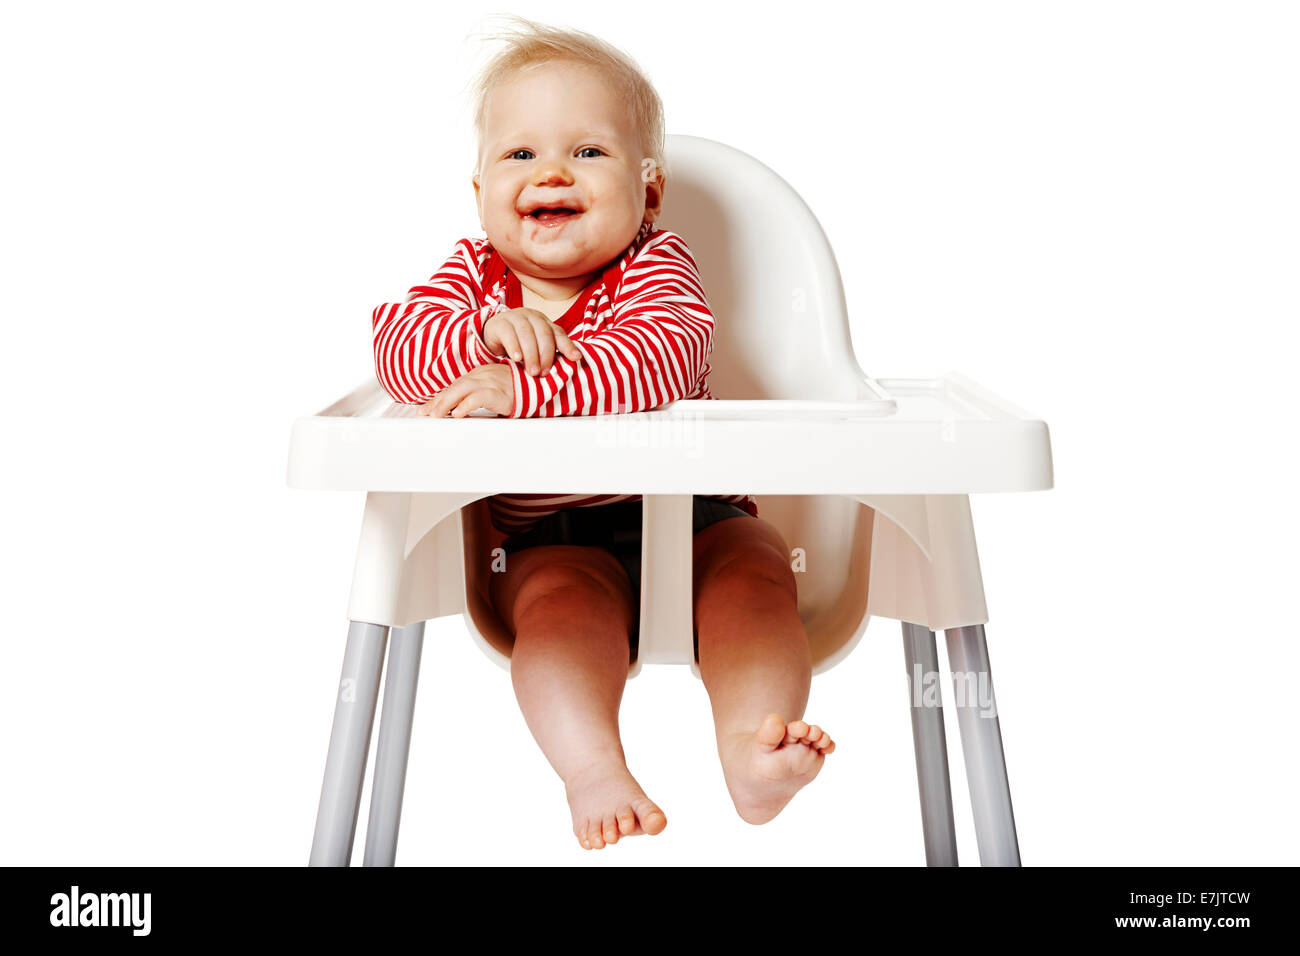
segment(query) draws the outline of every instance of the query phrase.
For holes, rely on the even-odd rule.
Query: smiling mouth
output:
[[[550,229],[557,229],[568,221],[577,219],[583,213],[565,206],[548,209],[535,209],[524,217]]]
[[[554,208],[539,208],[528,214],[525,218],[531,218],[541,223],[546,224],[558,223],[580,215],[577,210],[567,207],[556,207]]]

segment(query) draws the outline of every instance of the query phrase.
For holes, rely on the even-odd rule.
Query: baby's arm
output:
[[[691,395],[710,368],[706,360],[712,349],[714,320],[705,298],[696,264],[682,238],[666,231],[642,247],[624,271],[610,321],[602,330],[574,340],[586,358],[578,364],[558,352],[549,373],[531,377],[517,364],[511,363],[515,394],[514,418],[619,413],[652,409]]]
[[[479,271],[479,251],[473,239],[461,239],[445,264],[425,284],[411,288],[404,303],[384,303],[373,310],[372,325],[376,375],[382,387],[398,403],[421,404],[474,368],[492,362],[513,364],[508,358],[496,356],[488,348],[482,337],[483,325],[490,316],[493,307],[483,304]]]

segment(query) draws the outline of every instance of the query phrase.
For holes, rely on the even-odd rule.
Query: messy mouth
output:
[[[579,214],[576,210],[566,207],[557,207],[555,208],[544,208],[535,210],[527,216],[543,223],[557,222]]]
[[[547,208],[538,208],[527,214],[523,218],[532,220],[537,223],[539,230],[561,232],[569,222],[581,217],[583,211],[568,207],[551,207]],[[538,235],[544,234],[538,231]]]

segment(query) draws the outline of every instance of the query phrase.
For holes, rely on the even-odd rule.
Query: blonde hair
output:
[[[519,27],[516,31],[503,30],[484,35],[485,40],[503,40],[507,44],[482,68],[472,82],[471,95],[477,154],[481,157],[488,100],[494,88],[504,80],[533,66],[551,62],[573,62],[593,68],[612,85],[620,101],[624,103],[633,129],[639,137],[643,157],[650,157],[666,177],[664,110],[659,95],[636,62],[629,56],[610,44],[588,33],[545,25],[516,16],[505,15]]]

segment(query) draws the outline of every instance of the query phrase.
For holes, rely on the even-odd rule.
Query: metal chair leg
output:
[[[363,862],[364,866],[394,866],[409,752],[425,622],[421,621],[392,630],[388,655],[387,672]]]
[[[987,866],[1020,866],[1020,857],[991,675],[988,653],[983,624],[946,630],[949,667],[952,671],[958,719],[981,864]]]
[[[352,621],[349,627],[345,653],[309,865],[314,866],[347,866],[350,861],[388,631],[388,626]]]
[[[958,866],[958,860],[942,704],[942,681],[938,666],[935,636],[928,628],[902,621],[902,627],[910,697],[910,707],[927,866]]]

